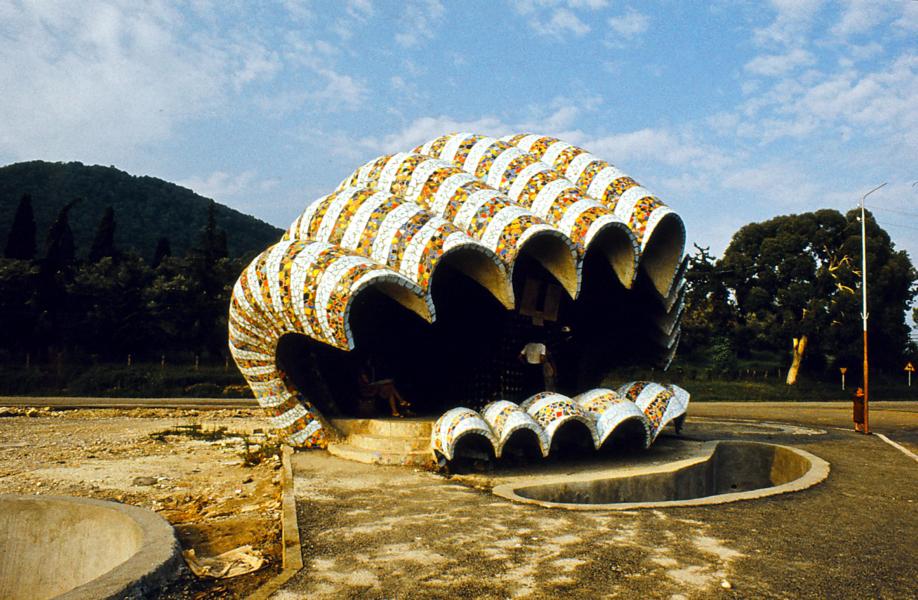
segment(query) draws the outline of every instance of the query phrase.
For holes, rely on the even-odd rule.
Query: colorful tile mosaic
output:
[[[457,440],[464,435],[477,434],[491,442],[496,458],[501,458],[504,447],[515,432],[525,428],[535,434],[543,456],[548,456],[553,438],[560,427],[571,420],[579,421],[586,426],[594,446],[598,450],[624,423],[635,422],[643,433],[643,445],[648,448],[667,424],[685,415],[689,399],[688,393],[680,387],[646,382],[634,382],[625,386],[618,392],[603,388],[591,390],[572,398],[553,392],[541,392],[530,397],[520,405],[504,400],[495,401],[485,406],[480,413],[468,408],[453,408],[438,419],[432,431],[431,446],[436,454],[450,460],[455,459]],[[620,391],[643,390],[637,393],[638,402],[632,401]]]
[[[579,191],[607,207],[627,224],[640,247],[640,253],[646,251],[657,227],[664,219],[673,224],[667,235],[678,235],[678,240],[669,240],[672,250],[664,251],[650,247],[650,252],[660,255],[649,259],[652,263],[666,262],[665,266],[656,265],[651,274],[658,288],[664,295],[675,280],[675,273],[684,252],[685,236],[684,226],[680,218],[660,200],[630,177],[612,165],[585,150],[552,137],[532,134],[516,134],[501,139],[507,144],[516,147],[550,166],[568,180],[574,183]]]
[[[612,390],[600,388],[588,391],[573,398],[574,402],[578,404],[585,410],[594,415],[596,419],[596,427],[599,438],[598,447],[605,443],[618,427],[628,421],[635,421],[639,423],[644,433],[643,446],[648,447],[652,441],[652,428],[650,423],[639,407],[616,392]]]
[[[666,425],[672,421],[685,415],[689,399],[689,393],[680,387],[672,384],[661,384],[644,381],[638,381],[625,384],[619,388],[618,394],[632,401],[642,411],[650,425],[651,443]]]
[[[548,456],[550,448],[550,439],[547,432],[527,413],[514,403],[504,400],[499,400],[486,405],[481,412],[484,421],[488,424],[497,440],[495,448],[495,454],[497,458],[501,458],[504,448],[514,434],[521,430],[529,430],[535,434],[543,457]]]
[[[326,432],[318,411],[283,379],[275,364],[275,347],[282,334],[294,332],[347,351],[353,346],[348,309],[361,290],[373,286],[429,321],[437,318],[429,288],[438,264],[451,252],[475,252],[487,257],[492,271],[480,275],[482,282],[505,306],[513,307],[512,274],[518,253],[533,238],[551,239],[558,255],[537,257],[574,297],[579,291],[583,257],[594,241],[619,236],[615,244],[602,241],[621,282],[630,287],[643,252],[652,253],[654,230],[676,232],[680,256],[684,236],[677,216],[631,178],[582,149],[545,136],[523,134],[500,139],[469,133],[443,135],[408,152],[382,156],[358,168],[332,193],[314,202],[297,218],[279,242],[254,259],[237,280],[229,307],[229,341],[232,355],[275,426],[294,443],[309,446],[324,445]],[[603,413],[562,398],[530,400],[515,409],[504,404],[489,421],[464,414],[462,429],[453,428],[447,438],[465,431],[487,431],[494,437],[497,454],[516,427],[537,428],[544,434],[572,417],[590,422],[594,432],[606,412],[619,410],[605,400]],[[682,272],[673,268],[675,283],[661,290],[663,309],[657,321],[662,345],[670,360],[678,340]],[[665,219],[679,227],[659,228]],[[665,422],[670,401],[660,417]]]

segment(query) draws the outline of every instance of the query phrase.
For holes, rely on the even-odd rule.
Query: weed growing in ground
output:
[[[205,428],[199,423],[173,425],[168,429],[150,434],[151,438],[159,442],[167,442],[169,437],[182,437],[211,442],[227,439],[241,440],[243,447],[240,453],[244,466],[253,467],[275,456],[281,457],[282,444],[280,440],[269,438],[258,430],[251,434],[240,433],[229,430],[225,427]]]
[[[175,425],[168,429],[150,434],[151,439],[161,442],[166,442],[168,437],[187,437],[191,439],[207,441],[215,441],[227,438],[235,437],[239,437],[239,434],[228,431],[226,427],[204,428],[199,422],[186,425]]]
[[[270,459],[275,456],[281,456],[282,446],[279,440],[263,439],[265,440],[255,441],[249,438],[249,436],[243,436],[244,447],[241,455],[245,466],[255,467],[262,462]]]

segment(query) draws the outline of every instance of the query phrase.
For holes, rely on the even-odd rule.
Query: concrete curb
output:
[[[281,513],[282,527],[282,572],[271,579],[249,596],[250,600],[265,600],[281,587],[303,568],[302,552],[299,533],[294,490],[294,482],[291,458],[294,450],[289,446],[285,444],[282,448],[282,509]]]
[[[585,475],[538,478],[523,483],[517,482],[498,485],[491,490],[494,495],[518,503],[532,504],[544,507],[578,511],[613,511],[649,508],[668,508],[691,507],[722,504],[745,500],[752,500],[806,489],[824,481],[829,476],[830,466],[827,461],[801,449],[783,445],[752,442],[744,443],[785,448],[810,462],[810,469],[797,479],[780,485],[741,492],[726,493],[690,499],[649,502],[624,502],[605,504],[579,504],[554,502],[527,498],[518,494],[517,489],[534,486],[624,478],[657,473],[674,473],[684,468],[703,463],[709,460],[720,441],[705,442],[703,455],[648,468],[630,468],[606,470]]]

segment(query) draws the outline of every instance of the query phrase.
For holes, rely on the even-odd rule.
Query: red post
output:
[[[863,386],[864,392],[864,411],[863,434],[869,434],[869,403],[868,380],[868,334],[865,327],[863,334],[864,348]]]

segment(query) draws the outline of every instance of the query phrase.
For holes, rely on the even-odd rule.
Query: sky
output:
[[[888,182],[866,202],[897,245],[918,262],[918,0],[635,1],[601,0],[397,0],[238,2],[219,0],[36,1],[0,0],[0,164],[36,159],[112,165],[136,175],[161,177],[285,229],[310,202],[328,193],[357,167],[382,154],[407,150],[442,134],[461,131],[497,136],[520,132],[545,133],[582,146],[619,167],[658,195],[685,219],[689,251],[695,243],[720,255],[739,226],[777,216],[828,207],[846,211],[874,186]]]

